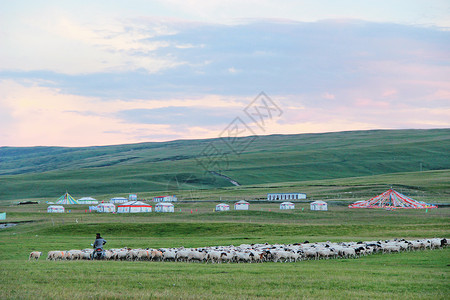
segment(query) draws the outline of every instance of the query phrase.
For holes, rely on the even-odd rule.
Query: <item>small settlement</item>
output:
[[[138,200],[137,194],[129,194],[128,198],[122,197],[112,197],[109,202],[101,202],[91,197],[84,197],[76,200],[66,191],[55,203],[49,202],[47,204],[53,204],[47,207],[47,213],[64,213],[65,209],[63,205],[89,205],[89,211],[95,211],[99,213],[149,213],[153,212],[162,213],[171,213],[175,212],[174,202],[178,202],[177,196],[173,195],[159,196],[153,197],[154,209],[152,204],[146,203],[142,200]],[[407,208],[413,209],[430,208],[437,208],[437,206],[420,201],[415,200],[396,191],[391,188],[385,192],[368,200],[362,201],[357,201],[348,206],[350,208],[382,208],[386,209]],[[295,202],[305,202],[307,197],[305,193],[267,193],[267,201],[272,202],[280,202],[279,210],[295,210]],[[328,211],[328,203],[324,201],[318,200],[309,203],[311,211]],[[234,210],[238,211],[245,210],[249,210],[251,204],[243,199],[234,203]],[[220,203],[215,205],[214,211],[221,212],[230,210],[230,205],[225,203]]]

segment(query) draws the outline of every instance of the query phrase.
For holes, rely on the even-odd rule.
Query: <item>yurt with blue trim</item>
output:
[[[327,203],[323,201],[319,200],[310,203],[310,210],[315,211],[326,211],[328,210]]]
[[[123,197],[115,197],[110,199],[110,203],[115,204],[117,204],[129,202],[129,200],[127,198]]]
[[[174,205],[172,203],[166,202],[160,202],[155,205],[155,212],[172,213],[174,212]]]
[[[116,206],[114,204],[110,203],[99,203],[101,204],[97,205],[97,212],[102,213],[115,213],[116,209]]]
[[[226,211],[230,210],[230,206],[228,204],[220,203],[221,204],[217,204],[215,208],[215,211]]]
[[[248,210],[249,208],[249,202],[247,202],[243,200],[239,201],[234,204],[234,209],[237,210]]]
[[[291,202],[282,202],[280,205],[280,210],[284,210],[295,209],[295,204]]]
[[[77,199],[78,204],[82,205],[93,204],[97,205],[99,202],[95,198],[89,197],[82,197],[84,198]]]
[[[47,211],[49,213],[64,213],[65,211],[64,207],[59,205],[50,205],[52,206],[48,206]]]

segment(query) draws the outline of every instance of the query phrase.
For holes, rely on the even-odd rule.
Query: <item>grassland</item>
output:
[[[250,201],[265,199],[268,192],[303,192],[307,194],[309,200],[324,200],[331,201],[337,204],[345,205],[358,200],[366,200],[392,187],[400,192],[417,200],[432,203],[450,203],[450,170],[440,170],[438,171],[431,171],[400,173],[325,180],[280,182],[274,183],[243,186],[205,189],[181,189],[174,191],[181,201],[218,201],[232,203],[236,200],[244,199]],[[99,201],[107,201],[114,196],[127,196],[127,192],[117,193],[98,194],[94,195]],[[150,199],[154,196],[159,195],[165,192],[157,190],[138,193],[139,199]],[[26,198],[30,200],[37,200],[42,202],[55,201],[60,194],[54,196],[38,198]],[[18,202],[25,199],[15,198],[17,199],[0,201],[5,205]],[[71,193],[76,198],[86,195]]]
[[[196,161],[205,146],[218,140],[189,141],[81,148],[0,148],[0,212],[7,212],[7,222],[15,222],[17,226],[0,230],[0,292],[3,299],[277,299],[447,299],[450,291],[449,278],[450,249],[371,256],[347,260],[306,261],[294,263],[226,264],[90,261],[27,262],[29,251],[66,250],[88,248],[96,232],[101,232],[111,249],[125,246],[133,248],[188,247],[257,243],[293,243],[306,241],[351,241],[401,238],[450,237],[450,206],[427,210],[381,210],[347,209],[347,203],[372,197],[392,186],[399,191],[418,200],[434,203],[450,204],[449,130],[402,130],[259,137],[240,155],[228,154],[228,166],[219,172],[239,181],[243,186],[233,186],[224,178],[205,174]],[[67,205],[65,214],[47,214],[45,201],[55,201],[67,188],[76,198],[90,195],[102,200],[136,191],[141,199],[168,192],[176,193],[180,200],[173,214],[102,214],[85,212],[89,206]],[[328,200],[329,212],[309,212],[309,203],[298,202],[294,211],[280,211],[278,203],[262,202],[268,192],[306,192],[309,200]],[[231,203],[241,199],[251,200],[250,211],[213,212],[214,204],[221,202]],[[13,204],[24,199],[38,200],[41,204],[19,206]],[[229,152],[223,142],[215,146]]]
[[[386,255],[377,255],[356,260],[313,261],[283,264],[279,263],[214,265],[197,264],[124,262],[45,262],[31,263],[11,261],[2,261],[2,278],[8,278],[0,283],[3,299],[168,299],[275,299],[359,299],[363,298],[382,299],[448,299],[448,267],[449,249],[442,250]]]
[[[450,291],[448,283],[450,253],[449,249],[415,252],[387,255],[375,255],[354,260],[311,261],[292,263],[236,264],[223,265],[149,262],[105,262],[73,261],[51,262],[45,261],[27,262],[28,253],[33,250],[46,252],[50,250],[86,248],[92,241],[95,232],[100,231],[108,241],[108,247],[192,247],[249,243],[291,243],[308,241],[324,241],[373,240],[399,237],[412,238],[440,236],[450,236],[450,208],[442,208],[426,211],[420,210],[353,210],[337,205],[330,204],[330,212],[309,212],[306,203],[298,204],[295,211],[280,211],[276,203],[252,204],[250,211],[212,212],[213,203],[207,202],[177,203],[177,214],[127,214],[121,215],[85,213],[83,207],[69,206],[71,213],[59,214],[45,214],[46,205],[26,206],[2,206],[0,210],[6,210],[9,222],[33,221],[0,231],[1,290],[3,299],[86,299],[150,298],[165,299],[246,299],[250,298],[333,299],[387,298],[392,299],[445,299]]]
[[[206,164],[208,170],[216,171],[232,178],[244,186],[255,185],[367,176],[402,172],[431,171],[450,169],[450,129],[438,129],[434,130],[382,130],[315,134],[262,136],[255,139],[247,138],[237,139],[233,147],[246,147],[244,151],[238,155],[221,139],[175,141],[163,143],[151,143],[98,147],[76,148],[46,147],[18,148],[0,147],[0,201],[6,200],[28,198],[56,197],[67,190],[76,196],[97,195],[135,192],[142,193],[153,191],[160,193],[177,193],[181,190],[195,190],[230,187],[231,183],[223,177],[213,176],[202,168],[198,161],[205,163],[211,158],[216,163]],[[212,146],[221,154],[210,158],[202,155]]]

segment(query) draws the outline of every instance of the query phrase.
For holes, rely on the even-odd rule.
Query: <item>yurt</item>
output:
[[[104,213],[114,213],[116,208],[114,204],[110,203],[99,203],[101,204],[97,205],[97,212]]]
[[[248,210],[249,208],[249,203],[243,200],[239,201],[234,204],[234,209],[237,210]]]
[[[280,210],[295,209],[295,207],[294,203],[290,202],[282,202],[280,205]]]
[[[129,194],[128,199],[130,201],[137,201],[137,194]]]
[[[78,202],[67,192],[64,194],[57,200],[56,204],[78,204]]]
[[[115,197],[110,199],[110,203],[115,204],[130,202],[129,201],[127,198],[123,197]]]
[[[174,212],[174,205],[172,203],[164,202],[160,202],[155,205],[155,212]]]
[[[56,205],[52,205],[48,207],[47,210],[48,213],[64,213],[65,210],[63,206]]]
[[[216,204],[215,211],[226,211],[230,210],[230,209],[229,205],[222,203],[221,203],[217,205]]]
[[[117,213],[141,213],[152,212],[152,206],[148,204],[144,203],[140,201],[131,201],[126,203],[120,204],[117,207]]]
[[[310,210],[319,211],[327,211],[327,203],[319,200],[320,201],[315,201],[311,203],[310,204]]]
[[[98,201],[95,199],[91,197],[82,197],[84,198],[77,199],[78,204],[82,205],[87,204],[98,204]]]

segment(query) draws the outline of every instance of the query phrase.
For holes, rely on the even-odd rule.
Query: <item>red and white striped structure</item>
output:
[[[414,209],[418,209],[437,208],[437,206],[433,205],[423,202],[415,200],[404,195],[392,189],[390,189],[385,192],[381,194],[366,201],[358,201],[348,206],[350,208],[393,208]]]

